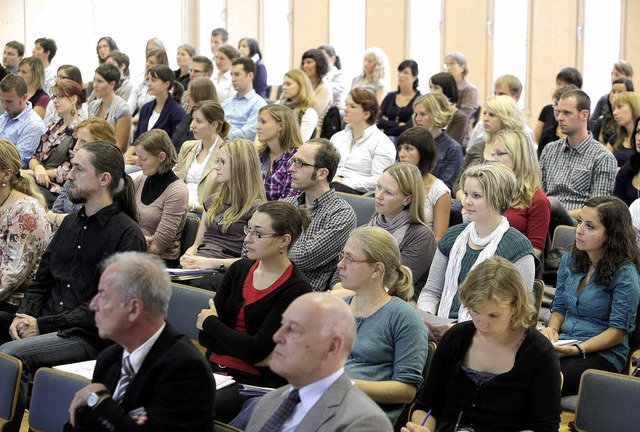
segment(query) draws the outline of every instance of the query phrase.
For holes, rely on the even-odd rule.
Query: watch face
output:
[[[87,404],[89,407],[93,407],[98,401],[100,397],[95,393],[90,393],[87,400]]]

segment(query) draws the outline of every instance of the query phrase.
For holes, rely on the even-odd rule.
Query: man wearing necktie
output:
[[[163,262],[155,256],[136,252],[128,252],[115,255],[107,260],[98,288],[98,292],[91,302],[91,308],[95,313],[95,321],[101,337],[116,342],[98,357],[92,383],[77,392],[70,406],[70,423],[65,426],[66,431],[131,431],[135,430],[212,431],[214,416],[213,408],[215,385],[211,371],[205,359],[186,336],[176,333],[165,320],[171,292],[171,284]]]
[[[344,364],[355,343],[356,327],[352,312],[344,301],[330,294],[315,292],[298,297],[287,309],[282,316],[282,325],[273,338],[277,344],[271,356],[270,367],[274,372],[286,378],[290,384],[268,393],[255,405],[245,432],[276,432],[305,431],[328,432],[339,430],[391,432],[393,428],[388,418],[377,404],[356,387],[344,371]]]

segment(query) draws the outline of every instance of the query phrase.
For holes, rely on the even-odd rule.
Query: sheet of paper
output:
[[[174,275],[178,276],[181,275],[200,275],[216,273],[218,271],[214,269],[192,269],[172,268],[168,268],[167,271],[170,275]]]
[[[216,383],[216,389],[219,390],[235,383],[235,381],[232,376],[224,375],[213,373],[214,378]]]
[[[560,346],[567,345],[571,345],[577,343],[581,342],[580,341],[575,339],[561,340],[560,339],[555,342],[553,342],[553,345]]]
[[[443,326],[443,325],[455,323],[458,320],[442,317],[440,317],[428,312],[418,309],[418,312],[421,319],[426,322],[433,326]]]
[[[96,360],[90,360],[86,361],[55,366],[54,365],[54,369],[76,374],[82,376],[91,380],[93,376],[93,372],[96,364]]]

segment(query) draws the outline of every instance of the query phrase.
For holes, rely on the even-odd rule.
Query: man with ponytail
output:
[[[132,179],[125,173],[123,155],[114,144],[102,141],[87,144],[76,152],[67,178],[70,182],[69,197],[74,203],[83,203],[83,207],[65,218],[42,258],[34,283],[28,288],[16,314],[0,312],[0,351],[22,360],[25,372],[20,391],[15,422],[20,424],[27,397],[27,375],[35,373],[38,368],[93,359],[108,344],[99,337],[89,303],[96,294],[98,282],[101,274],[100,263],[114,253],[125,251],[146,251],[145,237],[137,223],[137,210],[135,206]]]

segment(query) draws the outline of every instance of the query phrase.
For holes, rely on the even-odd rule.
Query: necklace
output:
[[[354,311],[356,316],[362,317],[366,317],[371,316],[373,312],[377,310],[379,305],[386,300],[387,300],[387,297],[384,297],[379,300],[371,306],[368,309],[367,313],[362,312],[361,314],[357,314],[358,309],[357,298],[358,297],[354,297],[354,302],[357,304],[354,304]]]
[[[3,206],[10,196],[12,192],[12,190],[11,188],[8,194],[2,202],[1,204],[0,202],[0,209]]]

